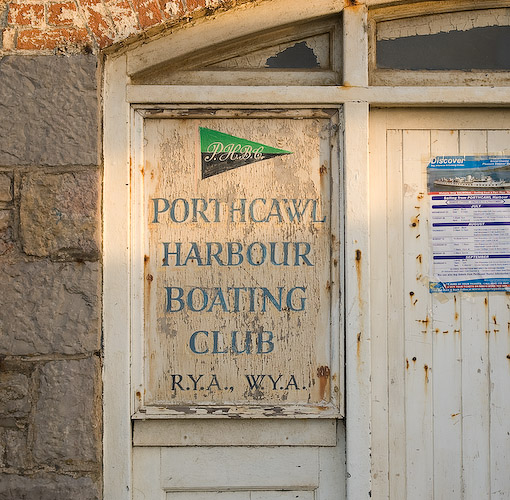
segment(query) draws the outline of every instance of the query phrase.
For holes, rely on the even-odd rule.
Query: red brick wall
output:
[[[185,18],[220,8],[227,8],[247,0],[56,0],[0,0],[0,55],[28,51],[52,51],[57,50],[94,52],[142,32],[148,28],[165,23],[171,24]]]

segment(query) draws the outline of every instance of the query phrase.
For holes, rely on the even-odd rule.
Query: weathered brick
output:
[[[62,48],[68,46],[84,46],[91,42],[88,32],[85,28],[54,28],[56,29],[38,30],[25,30],[19,31],[17,41],[16,48],[23,50],[33,50],[54,49],[58,47]]]
[[[20,3],[9,3],[8,20],[8,24],[14,25],[27,26],[40,27],[44,25],[44,4]]]
[[[96,72],[97,57],[90,55],[77,55],[67,57],[45,56],[7,56],[0,59],[0,165],[98,165],[98,104]]]
[[[4,29],[2,35],[2,48],[7,51],[13,50],[15,46],[15,39],[17,31],[12,28],[8,28],[10,29]]]
[[[108,0],[106,3],[116,30],[119,36],[126,37],[138,31],[140,27],[137,17],[130,3],[126,0]]]
[[[83,24],[78,14],[76,3],[68,0],[63,2],[49,2],[47,5],[47,21],[49,25],[58,26],[80,26]]]
[[[0,290],[2,290],[2,313],[0,317],[0,354],[23,355],[58,353],[71,354],[92,352],[99,349],[100,339],[100,307],[99,303],[100,269],[98,263],[55,263],[44,261],[12,264],[0,261]]]
[[[163,17],[162,13],[160,9],[159,0],[133,0],[133,5],[135,9],[138,14],[139,21],[142,28],[146,28],[154,25],[162,21]]]
[[[6,373],[0,373],[0,417],[25,417],[30,410],[29,389],[29,379],[25,374],[8,372]]]
[[[207,0],[186,0],[186,6],[188,11],[191,12],[205,7],[207,3]]]
[[[98,500],[100,497],[98,482],[89,477],[73,477],[60,474],[45,473],[26,476],[11,474],[0,474],[0,500]]]
[[[12,178],[9,174],[0,173],[0,202],[11,202],[13,194],[12,193]]]
[[[99,226],[100,216],[100,194],[99,173],[95,171],[83,171],[79,172],[58,174],[32,173],[25,176],[22,183],[20,207],[20,233],[24,253],[42,257],[52,257],[64,260],[95,260],[99,257],[100,241]]]
[[[47,362],[41,370],[39,392],[34,424],[35,433],[34,437],[33,458],[38,464],[57,465],[63,462],[70,463],[82,461],[96,462],[99,458],[100,440],[100,410],[96,395],[100,393],[99,381],[100,377],[99,363],[96,358]]]
[[[14,248],[14,243],[12,237],[12,221],[13,217],[12,210],[0,210],[0,255],[2,255]]]
[[[164,14],[167,19],[173,19],[179,17],[185,13],[185,7],[182,0],[160,0],[160,6],[161,10]]]
[[[80,5],[86,19],[87,25],[94,35],[97,42],[101,48],[110,45],[115,38],[115,30],[112,22],[107,15],[105,7],[100,0],[81,0]]]

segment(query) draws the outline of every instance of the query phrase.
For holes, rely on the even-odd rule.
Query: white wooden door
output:
[[[503,110],[372,110],[370,128],[372,371],[373,499],[509,499],[510,495],[510,298],[505,292],[449,293],[429,293],[430,258],[429,213],[426,167],[431,158],[437,155],[490,155],[510,152],[510,112]]]
[[[133,500],[201,500],[219,498],[229,500],[343,500],[345,487],[345,453],[342,414],[342,386],[340,321],[339,176],[339,110],[283,110],[275,115],[264,110],[146,110],[137,111],[133,133],[132,304]]]

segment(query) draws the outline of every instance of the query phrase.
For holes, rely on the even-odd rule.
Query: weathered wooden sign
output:
[[[145,414],[337,415],[340,407],[339,352],[339,215],[338,190],[337,112],[296,111],[274,117],[252,112],[244,117],[225,112],[223,118],[151,116],[144,122],[143,229],[145,262],[144,273],[143,396],[138,390],[139,410]]]

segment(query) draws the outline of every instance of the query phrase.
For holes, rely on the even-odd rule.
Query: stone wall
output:
[[[53,56],[12,56],[0,58],[0,286],[1,294],[0,333],[0,499],[66,500],[97,499],[101,498],[101,315],[100,210],[101,188],[97,57],[93,55]]]

